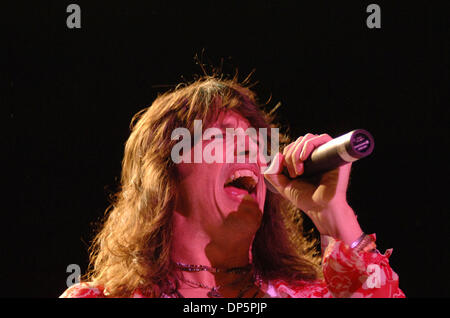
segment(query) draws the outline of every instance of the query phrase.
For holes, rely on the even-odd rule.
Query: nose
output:
[[[252,133],[249,134],[244,132],[236,133],[234,145],[234,154],[237,159],[239,163],[258,163],[259,159],[258,151],[259,150],[256,133],[254,137]]]

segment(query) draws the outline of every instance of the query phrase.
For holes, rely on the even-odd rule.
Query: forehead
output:
[[[239,127],[246,128],[251,126],[249,121],[239,113],[235,111],[231,110],[227,110],[219,113],[219,114],[216,121],[211,125],[215,127],[226,128],[234,128]]]

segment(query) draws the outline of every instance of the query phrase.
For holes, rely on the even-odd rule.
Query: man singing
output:
[[[216,76],[205,76],[197,81],[181,86],[156,98],[152,105],[133,117],[131,134],[126,144],[122,166],[121,186],[92,245],[90,269],[83,282],[69,287],[60,297],[162,297],[167,298],[222,297],[233,298],[272,297],[405,297],[398,285],[398,276],[389,265],[390,249],[383,255],[376,249],[375,236],[364,233],[346,199],[351,163],[315,177],[314,182],[306,178],[298,178],[304,171],[303,163],[317,147],[331,140],[329,135],[306,134],[290,142],[274,128],[273,117],[259,106],[255,94],[235,79],[223,79]],[[322,254],[316,247],[318,242],[306,238],[302,231],[302,216],[310,218],[321,236]],[[277,138],[283,148],[267,155],[263,154]],[[255,137],[244,132],[265,129],[268,138]],[[187,133],[182,136],[175,134],[178,128]],[[189,146],[179,148],[182,138]],[[277,191],[268,191],[266,181]],[[200,136],[196,131],[202,123]]]

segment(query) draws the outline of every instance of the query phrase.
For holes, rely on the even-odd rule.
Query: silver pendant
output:
[[[207,294],[208,297],[213,298],[222,298],[222,296],[216,287],[213,287]]]

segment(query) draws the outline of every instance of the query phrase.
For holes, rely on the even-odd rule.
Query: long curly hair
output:
[[[209,124],[220,111],[233,109],[248,119],[253,128],[274,128],[274,113],[263,109],[268,103],[260,105],[246,78],[241,84],[235,76],[229,80],[215,75],[201,77],[190,83],[182,84],[157,97],[150,107],[143,109],[134,116],[130,125],[131,133],[125,145],[120,187],[107,210],[102,224],[91,245],[89,268],[83,279],[105,288],[109,297],[130,297],[135,290],[141,290],[151,297],[159,297],[167,282],[175,276],[175,267],[170,258],[172,223],[173,210],[176,202],[178,176],[176,166],[171,159],[171,149],[177,141],[171,139],[171,132],[178,127],[184,127],[193,132],[194,119],[200,119]],[[252,258],[255,269],[263,279],[313,280],[321,277],[320,256],[317,250],[318,240],[305,235],[303,224],[303,213],[279,195],[267,191],[262,223],[255,236],[252,248]],[[280,145],[286,144],[289,140],[287,136],[280,134]]]

